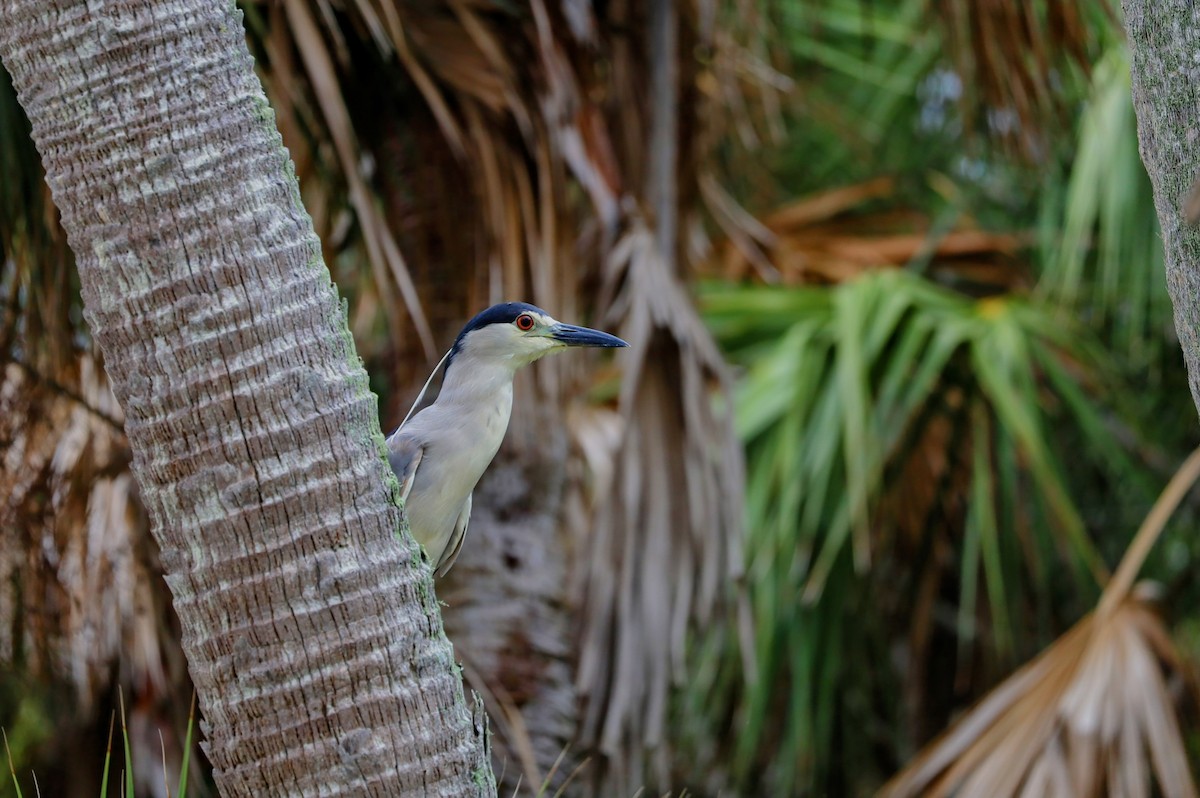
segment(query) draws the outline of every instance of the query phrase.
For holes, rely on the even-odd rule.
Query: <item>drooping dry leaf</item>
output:
[[[629,230],[614,248],[607,266],[607,281],[622,285],[613,305],[625,320],[620,333],[632,343],[620,403],[624,422],[618,447],[600,473],[613,473],[611,491],[597,512],[581,577],[584,599],[581,659],[576,683],[588,701],[583,733],[612,758],[627,751],[656,747],[664,742],[667,690],[683,675],[684,636],[690,621],[707,622],[726,588],[741,577],[742,460],[730,417],[715,410],[715,393],[727,379],[720,355],[677,278],[660,254],[653,231],[633,218]],[[584,444],[588,452],[603,451],[603,447]]]
[[[350,198],[362,227],[372,266],[376,271],[376,282],[382,286],[388,283],[387,273],[394,279],[409,311],[414,327],[424,346],[426,357],[431,360],[437,359],[432,332],[406,264],[385,221],[376,207],[360,172],[359,159],[353,126],[338,86],[333,64],[312,14],[305,0],[286,0],[285,5],[291,30],[326,120],[346,178],[350,187]],[[399,339],[403,333],[394,313],[389,313],[394,338]]]
[[[894,209],[862,210],[861,206],[870,201],[890,199],[895,187],[889,178],[879,178],[861,184],[830,189],[799,199],[766,216],[762,222],[748,228],[729,213],[716,215],[729,240],[722,245],[721,276],[738,281],[753,273],[766,282],[805,283],[841,283],[876,268],[927,262],[932,276],[960,286],[976,286],[970,293],[991,293],[1023,286],[1026,277],[1017,264],[1016,254],[1032,244],[1032,236],[1022,233],[996,233],[963,226],[941,233],[933,234],[931,221],[918,213]],[[722,203],[709,201],[710,208]]]
[[[1138,590],[1132,582],[1174,508],[1200,474],[1200,453],[1198,449],[1177,473],[1135,537],[1094,613],[1088,615],[1033,661],[1009,678],[921,753],[880,791],[882,798],[958,796],[1146,796],[1152,785],[1167,798],[1194,798],[1197,794],[1177,716],[1177,699],[1170,681],[1186,681],[1183,665],[1152,602],[1152,589]]]
[[[1089,33],[1082,16],[1087,10],[1070,0],[1049,0],[1041,3],[935,3],[931,6],[946,30],[949,53],[966,89],[962,99],[967,118],[986,134],[1008,143],[1030,158],[1044,156],[1041,131],[1061,118],[1070,95],[1055,88],[1062,83],[1061,70],[1073,68],[1086,72],[1090,68]],[[1103,11],[1112,13],[1105,3]]]

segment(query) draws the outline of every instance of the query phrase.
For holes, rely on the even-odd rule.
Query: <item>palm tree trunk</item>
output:
[[[1200,25],[1197,21],[1195,5],[1187,0],[1167,0],[1160,2],[1125,0],[1123,7],[1131,57],[1132,89],[1142,158],[1151,179],[1166,257],[1167,286],[1174,305],[1175,325],[1187,366],[1194,403],[1200,408],[1200,232],[1196,230],[1195,212],[1189,224],[1184,211],[1199,202],[1197,177],[1200,160],[1196,122],[1200,115],[1200,96],[1197,92],[1197,66],[1194,60],[1200,41]]]
[[[400,539],[396,485],[384,460],[376,408],[278,134],[244,42],[240,15],[231,4],[188,0],[135,0],[123,3],[3,0],[0,4],[0,56],[13,77],[79,265],[87,317],[124,410],[135,475],[149,512],[183,631],[183,642],[205,719],[202,726],[218,786],[224,795],[494,795],[481,711],[468,709],[426,569],[407,535]]]

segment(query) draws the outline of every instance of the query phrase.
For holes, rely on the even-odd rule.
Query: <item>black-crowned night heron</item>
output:
[[[511,416],[514,375],[518,369],[548,354],[575,346],[598,347],[626,347],[627,343],[608,333],[558,322],[536,306],[515,302],[496,305],[483,311],[467,322],[442,362],[445,368],[441,389],[434,402],[413,415],[429,383],[422,390],[408,416],[388,439],[390,463],[400,482],[412,534],[423,545],[438,577],[446,573],[457,558],[469,523],[473,489],[499,449]]]

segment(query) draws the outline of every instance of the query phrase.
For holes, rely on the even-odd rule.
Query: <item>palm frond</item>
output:
[[[1111,27],[1116,20],[1105,2],[1083,5],[1065,0],[1051,0],[1041,3],[970,4],[936,3],[933,10],[944,26],[951,59],[962,80],[965,115],[982,133],[1016,145],[1025,155],[1039,160],[1047,154],[1044,129],[1063,117],[1073,94],[1063,90],[1072,68],[1086,75],[1091,63],[1090,47],[1095,38],[1090,29]]]
[[[78,395],[46,383],[30,370],[9,363],[0,374],[0,436],[10,443],[0,475],[0,489],[8,499],[0,509],[0,536],[5,554],[0,560],[0,611],[16,622],[0,632],[0,655],[8,662],[18,651],[30,658],[35,674],[69,676],[86,716],[108,686],[111,664],[122,656],[138,681],[160,695],[166,688],[164,645],[170,645],[151,609],[162,604],[162,596],[153,594],[144,518],[135,500],[136,489],[127,471],[129,452],[120,424],[121,412],[93,358],[81,357],[73,384],[79,384]],[[31,563],[24,560],[29,540],[41,540],[37,550],[53,551],[54,555]],[[87,630],[107,630],[98,638],[80,632]]]
[[[1045,265],[1039,290],[1041,295],[1076,313],[1086,309],[1091,323],[1108,330],[1116,343],[1136,362],[1153,361],[1171,329],[1170,303],[1162,288],[1165,270],[1151,187],[1138,153],[1136,122],[1130,95],[1128,52],[1124,42],[1113,45],[1097,64],[1092,76],[1090,97],[1078,124],[1076,153],[1061,203],[1062,217],[1043,220],[1042,234]],[[1048,210],[1059,206],[1048,202]]]
[[[864,183],[830,188],[793,200],[763,217],[755,234],[756,245],[753,249],[732,235],[719,246],[717,255],[708,266],[708,275],[736,281],[754,274],[787,284],[833,284],[846,282],[873,269],[889,265],[924,269],[931,278],[968,293],[984,295],[1021,289],[1027,281],[1026,271],[1017,255],[1034,240],[1030,234],[982,230],[963,219],[953,228],[938,230],[933,219],[923,212],[896,206],[896,181],[880,176]]]
[[[786,188],[827,186],[879,174],[879,164],[907,136],[919,86],[938,64],[945,47],[937,26],[928,24],[929,7],[925,0],[910,0],[889,4],[863,4],[854,0],[835,0],[818,4],[782,4],[776,26],[790,63],[788,72],[797,85],[789,111],[805,120],[805,124],[791,127],[784,158],[793,169],[784,169],[787,178],[796,173]],[[895,136],[896,130],[906,130],[906,136]]]
[[[394,280],[407,308],[427,358],[434,361],[437,357],[432,332],[420,302],[411,276],[398,247],[380,211],[376,208],[360,170],[358,160],[361,156],[349,114],[338,86],[333,60],[326,48],[312,10],[304,0],[287,0],[284,5],[289,26],[330,134],[344,175],[348,182],[350,199],[363,230],[363,236],[377,284],[383,286]],[[393,314],[389,313],[393,338],[402,337],[402,329]]]
[[[1199,449],[1182,465],[1139,531],[1095,609],[1033,661],[1014,673],[882,788],[881,797],[898,798],[909,796],[986,795],[1001,798],[1022,795],[1150,795],[1154,785],[1165,797],[1190,798],[1197,795],[1177,714],[1177,684],[1186,681],[1185,668],[1153,606],[1153,589],[1136,589],[1134,578],[1173,510],[1200,475]]]
[[[598,509],[582,576],[585,618],[578,679],[582,693],[590,699],[582,733],[618,764],[627,752],[650,751],[666,743],[668,690],[684,676],[686,636],[691,623],[708,624],[731,579],[741,578],[741,455],[731,448],[733,418],[715,407],[726,378],[720,354],[661,255],[652,230],[636,221],[609,256],[607,280],[623,286],[614,302],[625,318],[621,331],[633,344],[621,397],[623,427],[611,464],[602,467],[612,475],[608,497]],[[639,782],[640,765],[636,756],[621,763],[627,783]]]
[[[19,362],[55,378],[70,371],[82,322],[74,260],[47,188],[40,160],[32,142],[29,123],[17,100],[8,73],[0,68],[0,173],[5,177],[0,183],[0,363]]]
[[[741,784],[774,792],[819,787],[841,724],[836,685],[849,674],[834,669],[839,646],[846,660],[868,655],[856,647],[869,644],[861,621],[855,621],[855,595],[887,577],[874,575],[875,563],[917,557],[926,563],[896,591],[913,590],[927,578],[933,592],[914,607],[902,603],[914,658],[929,644],[921,629],[936,626],[938,584],[959,584],[958,638],[965,652],[991,638],[1004,658],[1035,631],[1031,607],[1052,605],[1065,588],[1087,599],[1108,574],[1064,481],[1067,468],[1048,441],[1066,424],[1095,435],[1093,457],[1121,474],[1136,470],[1104,425],[1097,394],[1098,356],[1076,330],[1056,326],[1042,309],[1012,297],[970,300],[903,270],[877,270],[841,284],[790,289],[705,285],[701,300],[717,338],[747,370],[738,392],[738,429],[748,447],[748,580],[758,638],[757,671],[732,706],[715,701],[715,710],[749,720],[733,752]],[[739,662],[729,659],[712,673],[734,697],[742,691],[722,667],[738,672]],[[718,688],[707,682],[698,691],[711,698]],[[1070,587],[1052,574],[1071,574]],[[979,635],[978,625],[985,623],[993,635]]]

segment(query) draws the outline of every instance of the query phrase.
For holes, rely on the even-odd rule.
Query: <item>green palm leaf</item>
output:
[[[781,794],[824,784],[839,728],[851,728],[853,689],[842,695],[839,685],[863,684],[855,652],[889,636],[865,630],[869,623],[888,623],[878,600],[872,603],[874,620],[855,610],[877,583],[873,563],[897,562],[896,554],[881,547],[907,546],[954,553],[945,577],[959,585],[955,625],[961,659],[981,644],[1011,659],[1019,641],[1030,641],[1036,599],[1071,590],[1084,601],[1093,600],[1107,572],[1067,486],[1067,464],[1053,442],[1058,431],[1071,428],[1091,444],[1090,459],[1115,474],[1136,471],[1103,421],[1106,409],[1097,397],[1109,378],[1086,334],[1053,318],[1047,309],[1015,298],[974,300],[948,291],[911,272],[880,270],[838,286],[785,289],[712,284],[702,287],[701,302],[713,328],[735,361],[745,367],[738,394],[738,427],[747,448],[748,567],[755,628],[759,630],[757,669],[738,698],[735,679],[726,679],[723,709],[744,719],[733,766],[745,788]],[[936,485],[906,476],[912,463],[940,462]],[[847,734],[840,746],[870,745]],[[1065,570],[1075,575],[1068,585],[1053,577]],[[839,759],[855,762],[853,750],[841,749]],[[934,507],[962,507],[957,517]],[[937,425],[948,431],[939,437],[927,434]]]
[[[1061,203],[1048,202],[1041,237],[1045,266],[1039,292],[1074,313],[1084,312],[1098,324],[1110,327],[1113,342],[1139,362],[1158,357],[1171,328],[1170,304],[1163,287],[1165,275],[1151,185],[1139,158],[1136,123],[1130,95],[1130,76],[1127,47],[1123,40],[1111,45],[1094,69],[1090,95],[1078,124],[1076,150]]]

